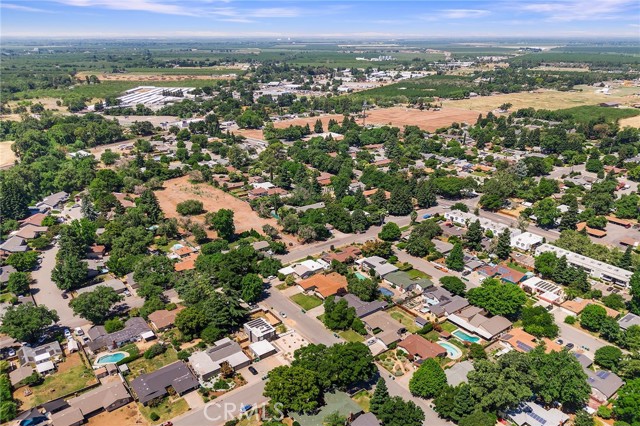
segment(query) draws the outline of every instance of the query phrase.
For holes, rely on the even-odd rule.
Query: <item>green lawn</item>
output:
[[[362,390],[354,395],[352,398],[363,410],[363,411],[368,412],[370,411],[370,405],[371,395],[368,391],[364,390]]]
[[[34,407],[43,403],[74,392],[84,388],[96,382],[95,376],[92,370],[88,368],[82,363],[62,373],[57,373],[47,376],[41,385],[31,388],[34,395],[33,403]]]
[[[413,280],[418,279],[429,279],[433,278],[429,275],[419,270],[416,269],[412,269],[406,272]]]
[[[160,405],[153,407],[144,406],[138,402],[138,406],[141,413],[147,420],[151,424],[160,424],[177,416],[184,413],[190,409],[186,401],[182,398],[170,401],[169,398],[165,398]],[[152,412],[154,412],[161,417],[155,422],[151,420],[150,416]]]
[[[347,330],[337,333],[344,339],[349,342],[362,342],[364,341],[364,337],[358,333],[352,330]]]
[[[391,308],[388,312],[392,318],[398,321],[405,326],[405,327],[410,333],[414,333],[420,329],[415,323],[415,320],[410,315],[403,311],[397,308]]]
[[[164,353],[151,359],[147,359],[142,357],[128,364],[130,371],[130,375],[129,379],[131,380],[143,374],[152,372],[178,360],[177,353],[173,347],[169,347]]]
[[[509,267],[520,272],[525,273],[529,272],[527,269],[513,262],[508,262],[507,265]]]
[[[307,311],[322,305],[322,301],[319,297],[312,295],[308,295],[301,293],[299,293],[292,296],[291,295],[291,299],[297,304]]]
[[[13,293],[7,292],[5,293],[1,293],[0,296],[0,303],[4,303],[9,302],[12,298],[13,300],[14,296]]]
[[[445,322],[441,324],[442,329],[450,333],[456,330],[458,327],[452,323],[448,321],[445,321]]]

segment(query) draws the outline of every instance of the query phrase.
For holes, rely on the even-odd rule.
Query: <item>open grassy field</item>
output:
[[[593,105],[589,106],[582,106],[559,110],[571,114],[574,120],[584,123],[599,117],[604,117],[609,122],[614,122],[620,119],[627,118],[636,117],[640,114],[640,110],[632,108],[610,108]]]
[[[616,94],[615,89],[612,95],[606,95],[599,93],[595,93],[594,88],[586,88],[582,91],[575,91],[567,92],[551,90],[540,90],[533,92],[524,92],[477,97],[468,99],[456,100],[446,100],[442,101],[443,106],[480,111],[486,113],[494,110],[505,103],[512,103],[512,110],[523,108],[545,109],[554,110],[586,105],[593,105],[603,102],[619,102],[625,104],[629,104],[633,102],[633,98],[625,94]]]
[[[374,101],[389,100],[402,102],[402,100],[409,101],[419,98],[434,98],[438,97],[455,98],[463,98],[466,92],[473,91],[474,84],[469,77],[461,76],[439,76],[435,75],[418,79],[401,81],[397,83],[362,91],[349,96],[357,99]]]
[[[130,380],[143,374],[149,373],[172,363],[178,360],[176,351],[173,347],[169,347],[164,353],[151,359],[147,359],[143,357],[137,359],[127,364],[130,371]]]
[[[162,403],[154,407],[144,406],[138,402],[138,408],[140,412],[149,423],[153,425],[160,424],[188,411],[189,407],[186,401],[182,398],[171,400],[169,398],[165,398]],[[152,412],[155,412],[160,418],[156,421],[152,421],[150,417]]]
[[[342,338],[349,342],[362,342],[364,341],[364,337],[356,332],[352,330],[346,330],[338,333]]]

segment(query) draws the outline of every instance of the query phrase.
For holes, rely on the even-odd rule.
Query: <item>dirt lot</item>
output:
[[[121,408],[110,412],[103,412],[90,418],[87,424],[90,426],[135,425],[147,425],[148,423],[140,413],[135,402],[132,402]]]
[[[124,73],[120,74],[101,74],[96,76],[102,81],[129,81],[152,82],[156,81],[161,82],[192,80],[225,80],[234,79],[235,75],[231,76],[217,75],[163,75],[148,73]],[[78,78],[80,79],[84,78],[84,74],[78,72]]]
[[[627,126],[635,127],[640,128],[640,116],[634,116],[636,117],[625,118],[620,120],[619,122],[620,128],[623,128]]]
[[[12,141],[4,141],[0,143],[0,168],[10,166],[14,164],[16,158],[15,154],[11,149]]]
[[[611,96],[600,93],[595,93],[595,89],[583,86],[583,91],[567,92],[548,90],[542,90],[534,92],[527,92],[478,97],[461,100],[446,100],[442,102],[443,106],[474,110],[486,113],[496,109],[504,103],[512,103],[512,110],[531,107],[538,109],[548,109],[552,110],[568,108],[585,105],[593,105],[603,102],[619,102],[623,104],[630,104],[638,101],[637,97],[630,95],[629,88],[613,89]]]
[[[187,175],[164,182],[164,189],[155,192],[162,209],[167,217],[182,218],[176,211],[177,204],[190,199],[195,199],[202,202],[206,212],[214,212],[224,208],[233,210],[236,232],[248,231],[252,228],[262,233],[262,225],[269,224],[280,229],[275,219],[267,219],[261,218],[251,208],[247,202],[240,200],[225,192],[206,184],[193,184],[189,182]],[[204,223],[204,214],[190,217],[194,221]],[[214,231],[207,231],[210,238],[216,237]],[[288,237],[283,234],[283,239],[287,242]]]

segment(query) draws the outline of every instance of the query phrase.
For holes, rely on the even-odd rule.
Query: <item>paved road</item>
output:
[[[342,339],[334,337],[332,333],[328,331],[320,321],[308,314],[303,314],[299,305],[296,304],[274,287],[268,289],[269,295],[261,304],[273,309],[277,313],[284,312],[288,317],[283,321],[287,327],[295,329],[299,334],[311,343],[330,345],[342,341]]]
[[[58,247],[54,247],[50,249],[42,252],[40,268],[32,272],[32,277],[35,281],[31,286],[32,293],[35,300],[38,305],[44,305],[51,309],[55,309],[60,317],[59,323],[64,326],[71,327],[79,327],[89,324],[87,321],[79,317],[75,316],[68,304],[70,299],[63,299],[61,293],[62,293],[51,279],[51,272],[55,266]]]
[[[586,353],[589,358],[593,360],[595,355],[595,351],[601,347],[611,345],[611,344],[602,339],[593,336],[568,324],[564,323],[564,320],[567,315],[560,307],[556,307],[550,312],[554,315],[556,324],[559,326],[559,338],[563,339],[563,344],[572,343],[576,346],[574,350],[579,350]],[[588,351],[583,349],[584,346],[590,349]]]

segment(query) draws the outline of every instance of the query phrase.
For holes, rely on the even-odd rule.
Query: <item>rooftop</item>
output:
[[[141,403],[145,403],[157,397],[165,396],[166,392],[166,388],[171,386],[179,394],[183,393],[199,386],[199,382],[185,363],[180,360],[174,363],[159,369],[151,373],[144,374],[131,381],[131,386]]]

